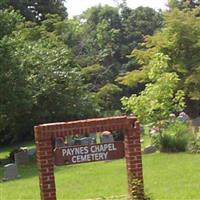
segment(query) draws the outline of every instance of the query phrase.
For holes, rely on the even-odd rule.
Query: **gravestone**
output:
[[[148,145],[150,146],[146,146],[143,151],[144,154],[152,153],[156,152],[156,147],[153,145]]]
[[[80,141],[80,145],[88,145],[92,144],[92,138],[90,137],[83,137],[85,138],[81,138]]]
[[[61,137],[57,138],[55,140],[55,148],[65,147],[64,139]]]
[[[90,137],[92,138],[92,144],[96,144],[96,140],[97,138],[96,133],[90,133],[89,136]]]
[[[29,161],[28,151],[26,150],[22,151],[21,151],[14,154],[14,159],[16,164],[19,165],[27,165]]]
[[[178,120],[184,123],[188,122],[189,121],[189,117],[186,113],[182,112],[181,112],[177,118]]]
[[[28,156],[35,156],[36,152],[36,148],[30,148],[32,149],[28,149],[27,152]]]
[[[200,126],[200,117],[197,117],[191,120],[192,126]]]
[[[105,131],[101,134],[100,138],[100,142],[102,143],[106,143],[113,142],[114,141],[113,134],[112,136],[111,132],[107,131]]]
[[[80,138],[74,138],[74,145],[80,145],[81,143]]]
[[[71,135],[68,135],[67,138],[67,144],[70,146],[74,145],[75,142]]]
[[[19,176],[17,172],[17,168],[16,164],[12,163],[5,165],[4,168],[4,176],[3,181],[5,181],[15,179],[19,177]]]

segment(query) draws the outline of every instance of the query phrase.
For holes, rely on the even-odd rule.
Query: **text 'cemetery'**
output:
[[[73,164],[87,162],[95,161],[108,160],[123,158],[124,156],[124,146],[123,142],[119,141],[115,142],[101,144],[97,144],[80,146],[69,146],[60,148],[56,148],[54,151],[55,158],[55,162],[57,165],[68,164]]]

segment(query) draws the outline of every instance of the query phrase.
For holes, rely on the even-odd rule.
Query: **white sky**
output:
[[[68,1],[64,4],[66,5],[69,16],[70,17],[81,14],[84,11],[88,8],[99,4],[103,5],[107,4],[112,6],[116,6],[117,5],[116,1],[121,2],[120,0],[65,0]],[[146,6],[151,7],[155,9],[166,9],[167,0],[127,0],[128,7],[135,8],[139,6]]]

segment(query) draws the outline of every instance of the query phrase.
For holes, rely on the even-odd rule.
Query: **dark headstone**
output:
[[[109,135],[101,135],[100,138],[100,142],[103,143],[107,143],[115,141],[114,140],[112,135],[111,134]]]
[[[148,145],[150,146],[146,146],[143,151],[144,154],[152,153],[156,152],[157,149],[156,148],[154,145]]]
[[[36,154],[36,148],[30,148],[32,149],[28,149],[27,152],[28,156],[35,156]]]
[[[75,142],[72,136],[70,135],[68,136],[67,137],[67,144],[70,146],[74,145]]]
[[[90,133],[89,136],[90,137],[92,138],[92,144],[96,144],[96,140],[97,138],[96,133]]]
[[[27,165],[29,161],[28,151],[27,150],[23,150],[23,151],[18,152],[14,154],[15,163],[18,165]]]
[[[81,143],[80,139],[78,138],[74,138],[74,145],[80,145]]]
[[[55,148],[65,147],[64,139],[61,137],[57,138],[55,140]]]
[[[90,137],[85,137],[80,139],[80,144],[83,145],[91,145],[92,143],[92,138]]]

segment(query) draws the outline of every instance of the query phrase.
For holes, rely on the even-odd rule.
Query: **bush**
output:
[[[175,121],[174,123],[170,124],[161,132],[159,140],[160,146],[160,151],[165,152],[182,152],[186,151],[189,139],[189,130],[187,124],[184,123],[179,121]]]
[[[200,153],[200,137],[195,137],[197,138],[194,138],[189,142],[188,147],[188,151],[191,153]]]
[[[178,120],[174,120],[176,121],[171,121],[170,123],[166,123],[165,125],[160,131],[153,134],[151,134],[151,136],[152,144],[153,144],[162,152],[182,152],[186,151],[187,147],[190,137],[188,125]]]
[[[150,200],[150,197],[144,193],[144,186],[142,181],[134,176],[132,178],[132,183],[131,200]]]

